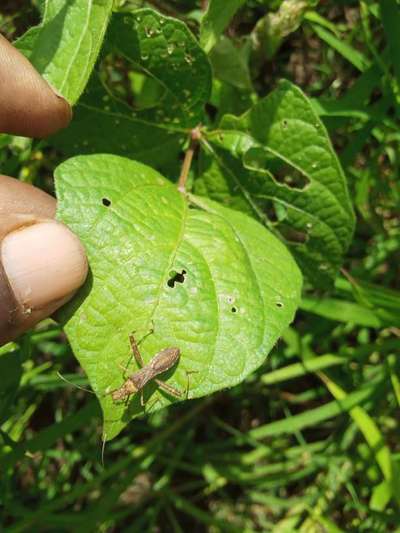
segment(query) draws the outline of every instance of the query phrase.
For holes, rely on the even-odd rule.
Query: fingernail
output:
[[[55,221],[45,221],[10,233],[3,240],[1,244],[1,259],[3,267],[15,296],[20,304],[34,309],[38,309],[71,294],[84,283],[87,273],[87,264],[86,255],[82,245],[77,237],[65,226]]]

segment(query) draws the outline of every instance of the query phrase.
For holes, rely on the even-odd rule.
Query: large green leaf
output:
[[[194,127],[204,119],[204,106],[210,97],[211,87],[211,67],[206,55],[193,35],[182,21],[169,17],[164,16],[151,9],[139,9],[130,14],[119,14],[114,16],[110,29],[109,38],[109,46],[114,52],[128,60],[134,67],[138,68],[159,82],[165,93],[156,110],[146,110],[145,119],[159,123],[172,123],[187,127]]]
[[[144,360],[148,361],[157,351],[170,346],[178,346],[182,353],[179,363],[166,377],[169,383],[183,391],[187,390],[188,372],[195,371],[190,376],[189,398],[196,398],[238,383],[261,364],[284,330],[292,320],[300,299],[301,275],[294,261],[284,245],[254,220],[236,211],[232,211],[205,199],[183,196],[176,187],[151,168],[130,160],[110,155],[74,157],[56,169],[56,183],[59,202],[58,217],[80,236],[87,249],[91,270],[90,278],[75,300],[65,310],[66,330],[75,353],[86,372],[103,408],[105,425],[104,434],[108,440],[116,435],[131,418],[143,412],[137,396],[127,406],[115,404],[105,392],[123,384],[123,372],[119,365],[128,366],[133,373],[138,367],[130,355],[128,336],[134,330],[138,339],[144,337],[153,326],[154,333],[147,335],[141,344]],[[146,405],[146,411],[170,404],[171,399],[150,386],[145,397],[152,396]]]
[[[171,165],[179,163],[179,153],[187,137],[187,131],[172,124],[167,126],[150,121],[141,113],[133,111],[128,104],[118,100],[107,92],[96,75],[91,81],[87,89],[75,109],[73,119],[68,128],[62,130],[51,138],[51,143],[68,156],[98,153],[108,153],[130,157],[159,169],[165,169],[165,165]],[[180,174],[178,169],[175,174]]]
[[[249,59],[251,51],[251,44],[249,40],[239,43],[234,44],[232,40],[224,36],[222,36],[218,43],[213,49],[210,55],[210,59],[212,64],[214,76],[220,80],[225,82],[235,87],[240,90],[248,91],[252,91],[252,84],[249,66]]]
[[[351,241],[354,225],[354,217],[345,177],[325,129],[308,100],[300,90],[288,82],[282,82],[277,89],[240,117],[226,116],[217,131],[208,133],[204,146],[209,155],[204,162],[202,171],[196,185],[196,192],[207,195],[230,206],[247,212],[278,232],[290,245],[295,256],[303,270],[316,285],[325,286],[336,274]]]
[[[46,0],[42,22],[40,26],[31,29],[15,44],[29,59],[36,68],[51,85],[55,88],[72,104],[76,102],[83,91],[85,87],[95,63],[102,43],[113,6],[113,0]]]
[[[163,91],[162,96],[154,107],[146,108],[135,107],[115,97],[105,81],[97,75],[93,77],[86,92],[75,109],[74,118],[69,128],[59,132],[51,141],[68,155],[106,152],[130,157],[160,169],[165,169],[165,165],[179,162],[178,156],[189,130],[204,119],[204,107],[210,96],[211,80],[211,68],[207,57],[184,23],[162,15],[150,9],[139,9],[130,14],[115,14],[107,38],[108,51],[126,59],[134,72],[140,71],[159,84]]]
[[[208,53],[213,47],[217,43],[218,39],[229,23],[231,19],[242,5],[245,3],[245,0],[229,0],[229,3],[225,0],[210,0],[207,10],[201,22],[200,35],[200,42],[205,51]]]

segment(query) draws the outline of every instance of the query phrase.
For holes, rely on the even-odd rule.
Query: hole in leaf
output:
[[[287,211],[286,207],[282,204],[278,202],[271,200],[264,200],[259,202],[259,206],[271,222],[274,224],[281,222],[287,218]]]
[[[233,313],[236,313],[238,311],[237,307],[233,306],[231,309],[232,314]]]
[[[278,214],[275,208],[275,203],[271,200],[259,200],[258,202],[258,206],[271,222],[275,224],[275,223],[279,222]]]
[[[185,279],[185,275],[187,274],[186,270],[183,269],[180,273],[175,271],[171,271],[170,274],[170,278],[167,282],[167,285],[172,288],[174,288],[176,283],[184,283]]]
[[[207,103],[205,107],[207,113],[211,120],[213,120],[216,118],[218,111],[218,110],[214,105]]]
[[[297,244],[304,244],[308,241],[308,237],[307,233],[296,229],[285,224],[278,224],[277,228],[282,236],[288,243]]]
[[[265,150],[257,148],[250,148],[245,156],[246,165],[257,170],[267,170],[270,172],[277,183],[284,185],[292,189],[302,190],[311,183],[306,175],[298,169],[272,154],[266,152]]]
[[[276,307],[281,308],[283,308],[284,304],[282,302],[278,301],[277,303],[276,301]]]
[[[102,203],[105,207],[109,207],[111,204],[111,200],[108,199],[108,198],[104,198],[102,199]]]
[[[308,184],[309,186],[310,181],[305,175],[296,169],[284,162],[278,159],[275,159],[269,162],[269,169],[272,173],[276,181],[281,184],[285,185],[290,188],[303,190]]]

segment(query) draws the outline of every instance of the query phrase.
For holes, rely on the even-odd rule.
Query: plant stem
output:
[[[199,140],[200,140],[201,136],[200,128],[197,127],[190,131],[190,144],[188,149],[186,152],[182,167],[182,168],[178,183],[178,190],[183,193],[187,192],[186,191],[186,183],[188,176],[192,163],[194,154]]]

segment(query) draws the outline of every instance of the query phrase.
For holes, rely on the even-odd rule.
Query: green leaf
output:
[[[229,0],[229,3],[225,0],[210,0],[207,11],[202,20],[200,30],[200,41],[201,45],[206,52],[210,52],[214,45],[217,43],[218,39],[229,23],[231,19],[246,0]]]
[[[184,23],[162,15],[150,9],[140,9],[131,14],[115,14],[108,33],[107,45],[112,52],[126,59],[131,69],[128,73],[140,71],[146,75],[146,79],[159,84],[162,94],[154,107],[137,107],[137,99],[132,94],[133,106],[115,96],[100,75],[93,77],[86,92],[75,110],[73,120],[68,128],[59,132],[51,142],[67,155],[110,153],[130,157],[164,171],[173,179],[180,173],[174,168],[179,161],[179,154],[186,139],[188,130],[204,120],[204,107],[210,95],[211,85],[211,68],[207,57]]]
[[[256,25],[251,34],[251,38],[253,42],[254,53],[254,57],[259,67],[266,61],[271,61],[281,46],[285,38],[298,29],[308,8],[311,7],[310,2],[305,0],[284,0],[277,2],[277,11],[270,11],[258,20]]]
[[[375,328],[381,327],[381,322],[378,315],[372,310],[356,303],[333,298],[325,298],[321,299],[315,298],[303,298],[301,304],[300,308],[312,313],[332,320],[358,325]]]
[[[301,275],[289,252],[276,238],[252,219],[207,200],[193,197],[188,201],[175,187],[154,170],[139,163],[115,156],[98,155],[77,157],[62,164],[55,172],[59,204],[58,218],[67,224],[81,238],[87,249],[91,271],[90,277],[77,299],[66,307],[66,330],[75,353],[86,372],[103,408],[106,439],[114,437],[131,418],[143,412],[137,394],[127,407],[114,403],[106,391],[120,387],[124,380],[120,365],[129,365],[130,374],[139,368],[130,353],[128,335],[134,331],[139,341],[144,361],[148,362],[160,349],[176,345],[182,352],[179,364],[164,377],[170,383],[193,399],[236,384],[260,365],[292,319],[300,298]],[[147,411],[168,405],[171,399],[150,384],[145,393]]]
[[[86,85],[95,63],[104,37],[113,6],[113,0],[90,0],[83,2],[75,0],[47,0],[41,25],[31,29],[15,43],[47,81],[55,88],[72,104],[76,102],[83,91]]]
[[[211,68],[207,57],[195,38],[184,23],[176,19],[164,16],[151,9],[139,9],[130,14],[120,14],[114,16],[109,35],[109,46],[117,53],[160,83],[165,92],[160,102],[160,110],[149,110],[145,118],[154,122],[174,123],[184,127],[194,127],[204,119],[204,107],[210,96],[211,90]]]
[[[372,492],[371,497],[369,504],[370,509],[377,512],[382,512],[387,506],[392,497],[392,489],[391,484],[385,480],[375,486]]]
[[[341,292],[346,296],[352,293],[358,303],[365,308],[369,308],[370,312],[374,314],[378,321],[384,326],[398,326],[399,322],[400,296],[400,292],[395,290],[365,282],[359,280],[355,280],[353,285],[348,281],[343,278],[337,278],[335,282],[336,289]]]
[[[196,185],[196,193],[207,195],[234,208],[247,212],[273,229],[290,244],[292,251],[303,270],[316,286],[326,286],[336,274],[352,239],[354,219],[345,177],[325,129],[309,101],[299,89],[288,82],[282,82],[277,89],[240,117],[226,116],[217,131],[209,132],[203,146],[210,156],[204,160]]]
[[[210,55],[210,59],[213,67],[214,76],[222,81],[226,82],[242,90],[252,91],[252,86],[249,65],[250,42],[248,41],[244,44],[235,46],[232,40],[225,37],[222,37],[212,51]]]
[[[128,156],[146,164],[150,164],[158,170],[179,163],[179,154],[187,137],[187,132],[173,125],[158,124],[147,119],[145,112],[135,111],[127,104],[113,97],[100,82],[98,77],[93,77],[85,93],[75,109],[73,119],[69,126],[52,137],[51,143],[68,156],[98,153],[112,153],[116,155]],[[175,175],[179,175],[178,168]]]

